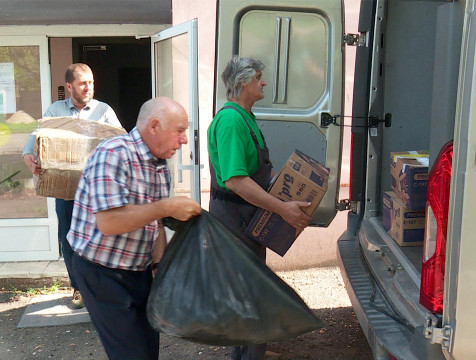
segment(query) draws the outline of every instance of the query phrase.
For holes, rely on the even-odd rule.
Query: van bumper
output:
[[[344,233],[337,242],[337,259],[346,289],[359,322],[373,352],[374,359],[388,359],[390,354],[397,359],[445,359],[439,345],[431,345],[423,335],[423,328],[414,328],[405,323],[403,319],[396,314],[383,295],[382,290],[374,278],[361,254],[358,241],[348,233]]]

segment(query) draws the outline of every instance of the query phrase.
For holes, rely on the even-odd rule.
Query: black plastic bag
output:
[[[164,219],[164,224],[176,231],[159,264],[149,297],[147,307],[147,314],[151,326],[158,331],[200,343],[215,345],[240,345],[252,343],[256,344],[277,341],[296,336],[321,327],[320,321],[292,289],[266,266],[260,262],[259,258],[233,234],[208,212],[202,210],[202,215],[193,218],[186,222],[180,222],[173,219]]]

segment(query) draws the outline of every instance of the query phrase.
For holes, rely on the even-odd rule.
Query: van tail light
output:
[[[420,295],[420,303],[426,308],[434,313],[442,313],[443,309],[444,283],[448,214],[450,191],[450,184],[452,172],[453,144],[453,140],[443,146],[433,166],[428,178],[427,189],[426,219],[423,252]]]

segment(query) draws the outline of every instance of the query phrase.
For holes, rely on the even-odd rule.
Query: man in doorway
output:
[[[71,117],[92,120],[106,123],[118,127],[122,127],[113,109],[105,103],[93,99],[94,93],[94,79],[92,71],[87,64],[76,63],[69,66],[66,71],[65,76],[66,88],[70,94],[70,98],[57,101],[50,105],[42,117]],[[75,308],[80,308],[84,307],[84,303],[71,270],[72,251],[66,237],[70,227],[74,200],[55,199],[58,222],[58,235],[64,260],[73,290],[72,306]],[[24,147],[23,152],[23,160],[33,174],[38,175],[42,173],[41,167],[38,163],[36,155],[34,154],[35,132],[32,133]]]
[[[76,193],[71,229],[67,237],[74,251],[73,260],[73,271],[93,323],[96,327],[109,359],[128,359],[157,360],[159,351],[159,334],[152,329],[146,317],[146,305],[152,282],[152,269],[159,260],[166,245],[165,232],[160,220],[166,216],[185,221],[201,212],[200,206],[188,197],[169,197],[170,175],[166,160],[174,155],[181,146],[187,143],[188,118],[183,106],[168,98],[161,97],[149,100],[142,105],[134,128],[127,134],[108,139],[99,145],[91,155],[84,170]]]
[[[208,129],[208,148],[210,160],[211,182],[210,213],[216,217],[229,229],[239,236],[242,241],[265,263],[266,257],[266,248],[246,235],[245,230],[256,210],[262,208],[276,213],[300,232],[310,223],[311,218],[302,212],[301,207],[307,207],[311,203],[294,201],[284,202],[267,193],[272,171],[272,167],[264,138],[256,124],[255,117],[251,110],[254,103],[264,98],[263,89],[266,83],[262,76],[264,66],[261,61],[250,58],[234,56],[228,63],[222,75],[228,101],[216,115]],[[261,360],[265,357],[266,344],[249,344],[235,347],[232,352],[232,360]]]

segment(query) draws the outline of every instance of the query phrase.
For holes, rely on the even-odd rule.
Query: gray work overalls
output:
[[[247,202],[239,196],[231,191],[227,191],[219,186],[216,179],[216,174],[210,160],[211,182],[211,194],[209,208],[209,212],[224,224],[227,228],[238,236],[260,259],[264,264],[266,259],[266,248],[254,240],[245,235],[245,230],[257,209],[257,207]],[[250,178],[267,191],[270,182],[272,165],[269,159],[269,155],[263,135],[261,134],[266,149],[261,149],[256,135],[251,128],[246,118],[238,110],[231,106],[227,106],[221,109],[233,109],[239,113],[242,117],[249,129],[257,150],[259,161],[258,169]],[[232,359],[237,360],[258,360],[263,359],[266,348],[266,344],[250,344],[234,347],[232,354]]]

